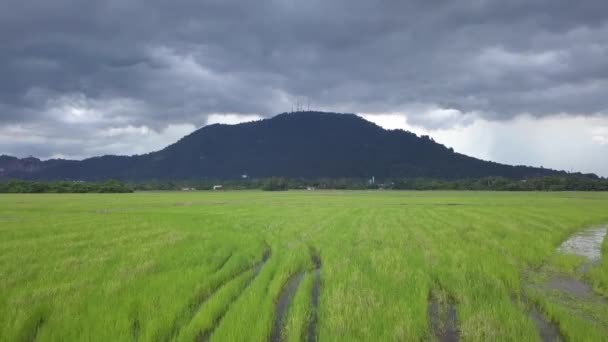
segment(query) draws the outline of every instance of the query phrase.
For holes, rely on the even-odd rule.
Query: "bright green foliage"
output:
[[[319,305],[316,311],[317,333],[319,341],[407,341],[432,339],[427,312],[429,293],[441,293],[456,304],[461,339],[471,341],[538,340],[538,333],[523,304],[513,299],[521,297],[525,274],[542,266],[547,270],[574,273],[581,260],[556,254],[556,248],[569,235],[588,226],[608,223],[608,193],[383,192],[293,191],[284,192],[228,191],[114,194],[14,194],[0,195],[0,341],[134,341],[190,341],[209,338],[214,341],[267,341],[273,326],[276,302],[287,280],[294,274],[305,273],[287,312],[283,334],[289,342],[306,340],[313,317],[312,294],[316,279],[314,254],[321,260]],[[589,321],[572,312],[573,306],[541,291],[527,294],[545,315],[556,321],[565,337],[600,341],[607,328],[603,319]],[[604,260],[585,275],[599,297],[608,295],[608,244],[604,242]],[[600,300],[588,312],[603,313],[608,306]],[[542,279],[542,272],[532,275]]]

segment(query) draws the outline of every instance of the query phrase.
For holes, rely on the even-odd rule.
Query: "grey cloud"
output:
[[[91,3],[73,0],[33,1],[0,0],[6,11],[0,12],[0,125],[22,125],[26,127],[49,127],[70,133],[76,124],[69,121],[70,111],[94,111],[98,118],[87,124],[99,130],[112,129],[118,125],[145,126],[159,131],[171,124],[204,124],[209,113],[258,113],[265,116],[288,110],[296,98],[309,98],[314,108],[355,112],[406,112],[416,104],[445,109],[446,120],[423,111],[411,120],[428,128],[443,128],[469,121],[471,114],[493,120],[507,120],[523,113],[538,117],[561,113],[608,116],[608,101],[604,98],[608,80],[608,3],[603,0],[572,1],[566,0],[375,1],[351,0],[325,1],[266,0],[262,1],[210,0],[163,1],[115,0]],[[71,107],[64,105],[68,99],[81,99]]]

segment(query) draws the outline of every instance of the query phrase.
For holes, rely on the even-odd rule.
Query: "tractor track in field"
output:
[[[48,316],[48,312],[38,312],[33,315],[28,320],[21,329],[19,340],[23,341],[32,342],[36,341],[43,327],[47,320]]]
[[[546,263],[533,270],[527,271],[523,277],[524,289],[522,293],[522,299],[527,309],[529,316],[535,324],[541,340],[545,342],[552,341],[564,341],[565,339],[556,322],[549,320],[538,306],[527,299],[527,288],[545,294],[558,293],[560,300],[560,305],[571,306],[568,300],[583,301],[608,304],[602,296],[595,294],[590,285],[578,278],[583,275],[594,265],[601,261],[601,247],[608,229],[604,227],[583,230],[572,235],[557,248],[558,253],[574,254],[586,258],[577,273],[579,277],[550,269]],[[578,312],[580,317],[598,324],[603,324],[586,312]],[[542,274],[546,277],[541,282],[533,280],[534,274]]]
[[[525,311],[534,324],[542,342],[559,342],[564,341],[564,339],[560,332],[557,323],[547,318],[545,314],[539,309],[537,305],[526,296],[525,292],[523,292],[519,298],[514,294],[511,295],[512,302],[517,306],[523,305]]]
[[[535,305],[528,308],[528,314],[532,319],[536,327],[540,337],[541,341],[546,342],[557,342],[564,341],[564,339],[560,332],[558,325],[554,321],[548,320],[545,316]]]
[[[181,330],[187,323],[191,321],[198,311],[200,311],[205,302],[221,289],[226,284],[253,269],[256,270],[254,277],[255,277],[263,265],[269,257],[271,252],[267,244],[262,259],[262,260],[253,266],[237,272],[224,282],[208,290],[201,292],[193,298],[189,304],[183,309],[182,314],[177,316],[168,334],[160,340],[164,341],[169,341],[178,336]],[[213,273],[220,271],[228,262],[232,256],[232,252],[228,257],[223,260]]]
[[[141,325],[139,319],[133,319],[131,325],[131,334],[133,341],[139,341],[140,333],[141,329]]]
[[[457,342],[460,338],[460,333],[458,327],[458,317],[456,307],[453,300],[442,301],[437,297],[431,294],[428,301],[428,316],[430,325],[430,329],[436,341],[443,342]]]
[[[214,320],[211,329],[204,331],[200,331],[196,337],[196,341],[208,341],[221,322],[224,317],[229,310],[233,303],[237,301],[240,296],[237,296],[227,305],[225,310],[220,313]],[[270,257],[272,253],[270,247],[266,244],[267,247],[264,253],[262,260],[256,264],[253,268],[250,268],[236,276],[236,277],[248,271],[253,270],[253,274],[249,280],[246,283],[241,292],[241,294],[245,292],[257,277],[266,263]]]
[[[311,255],[315,269],[313,270],[315,279],[314,280],[313,288],[312,292],[311,305],[312,310],[311,313],[311,320],[309,323],[307,331],[307,342],[317,342],[318,308],[321,284],[320,273],[322,265],[321,259],[317,251],[310,247]]]
[[[275,306],[275,317],[269,341],[276,342],[284,341],[283,330],[287,313],[291,303],[300,283],[304,276],[304,271],[291,276],[284,285],[280,293]]]
[[[314,280],[311,296],[311,316],[305,331],[307,341],[313,342],[317,342],[317,315],[320,290],[320,280],[321,260],[317,251],[309,246],[310,255],[314,267],[311,271],[297,273],[290,276],[283,286],[275,304],[275,316],[269,340],[271,342],[280,342],[285,340],[285,336],[283,336],[283,330],[285,326],[288,312],[292,301],[306,272],[313,272]]]
[[[36,324],[35,324],[31,338],[29,341],[36,341],[40,332],[42,328],[45,323],[45,319],[42,315],[36,322]]]
[[[217,272],[223,268],[228,262],[232,258],[233,254],[233,252],[231,252],[216,268],[212,271],[213,273]]]

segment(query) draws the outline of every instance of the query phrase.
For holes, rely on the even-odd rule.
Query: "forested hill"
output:
[[[203,127],[162,150],[144,155],[130,156],[105,156],[92,158],[81,161],[57,160],[41,161],[35,158],[20,159],[7,156],[0,156],[0,177],[46,180],[101,180],[111,178],[125,180],[169,179],[236,178],[246,175],[252,178],[263,178],[272,176],[314,178],[364,178],[374,176],[378,179],[420,177],[443,179],[456,179],[501,176],[516,179],[565,174],[561,171],[523,166],[513,166],[480,160],[455,152],[425,136],[421,137],[403,130],[386,130],[356,115],[320,112],[282,113],[269,119],[234,125],[215,124]]]

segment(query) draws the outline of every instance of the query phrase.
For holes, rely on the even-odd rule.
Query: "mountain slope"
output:
[[[91,158],[81,161],[55,160],[43,161],[33,158],[20,159],[4,156],[0,157],[0,177],[12,177],[34,179],[63,179],[96,180],[111,178],[129,180],[213,178],[236,178],[243,174],[253,177],[264,177],[275,176],[317,178],[322,177],[425,177],[449,179],[500,176],[512,178],[525,178],[566,173],[560,171],[522,166],[512,166],[481,160],[456,153],[427,137],[419,137],[412,133],[400,130],[386,130],[353,114],[344,114],[317,112],[282,113],[270,119],[234,125],[215,124],[203,127],[162,150],[144,155],[132,156],[107,156]]]

